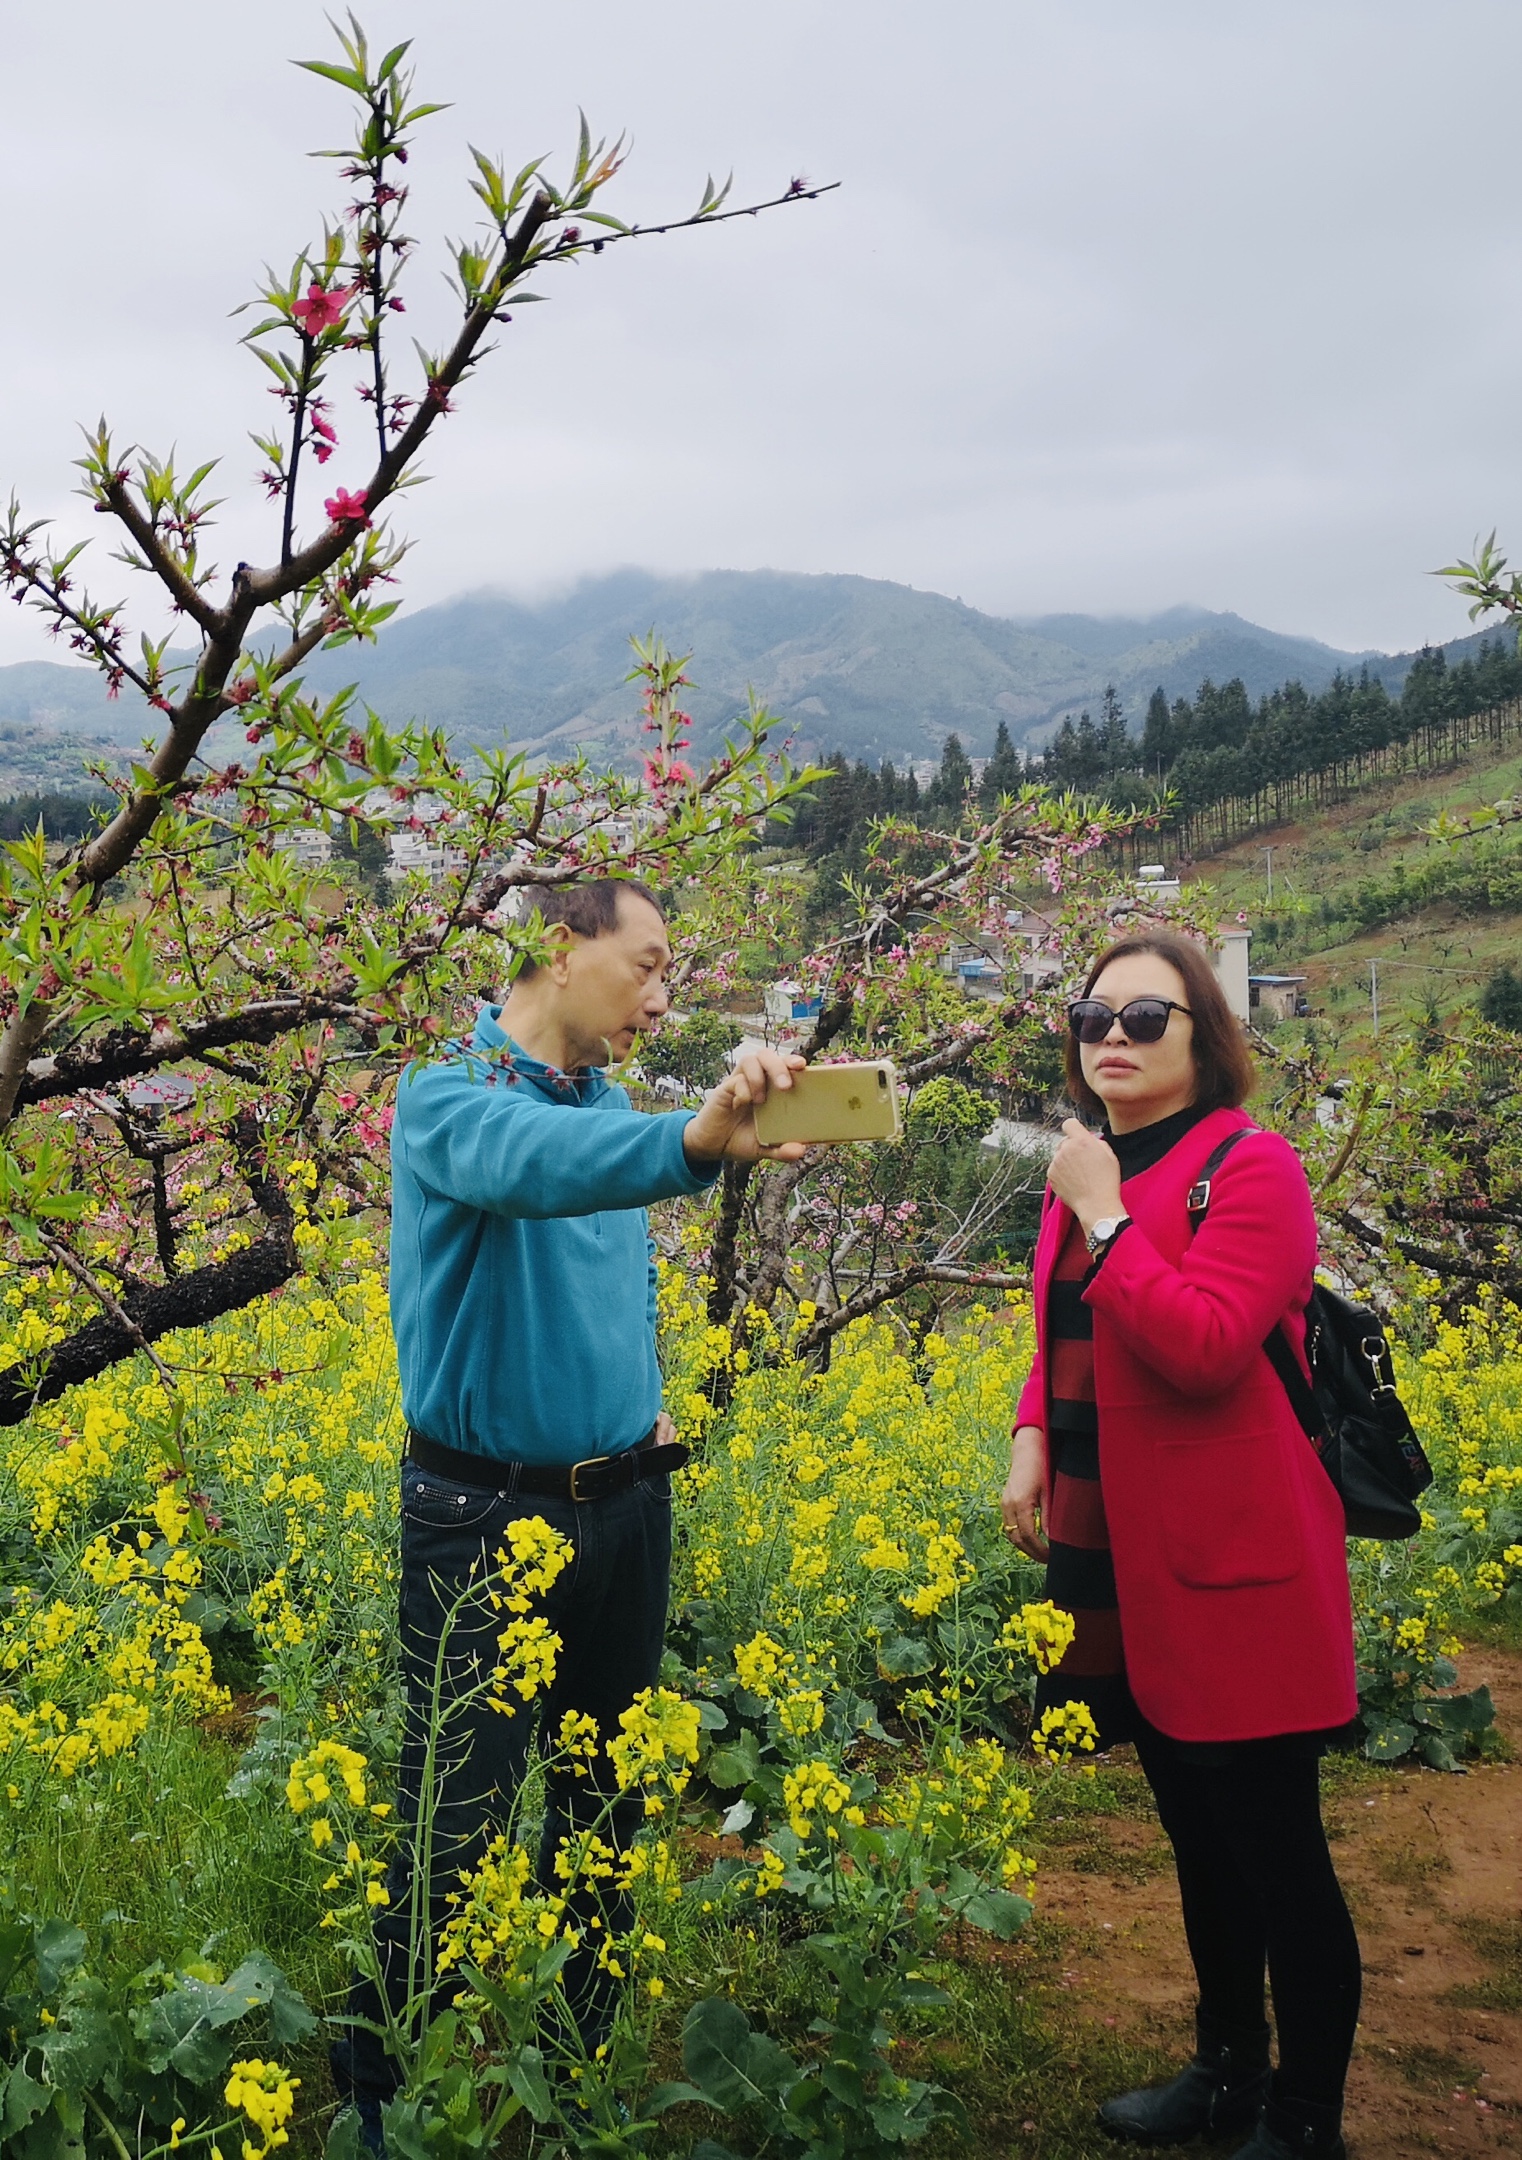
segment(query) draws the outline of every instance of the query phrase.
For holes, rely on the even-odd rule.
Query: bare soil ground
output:
[[[1334,1762],[1328,1765],[1326,1810],[1337,1866],[1359,1929],[1365,1974],[1362,2020],[1350,2078],[1346,2132],[1353,2160],[1414,2160],[1419,2154],[1522,2153],[1522,1763],[1496,1761],[1455,1777],[1421,1769],[1405,1774]],[[1058,1929],[1059,1959],[1046,1988],[1050,2015],[1079,2053],[1103,2038],[1135,2051],[1167,2050],[1181,2063],[1192,2045],[1192,1981],[1168,1850],[1154,1818],[1109,1815],[1074,1819],[1071,1843],[1048,1853],[1037,1888],[1041,1918]],[[1522,1656],[1499,1649],[1472,1653],[1464,1660],[1463,1685],[1490,1683],[1503,1732],[1522,1733]]]

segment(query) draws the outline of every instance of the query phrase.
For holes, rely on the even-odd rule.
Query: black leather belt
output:
[[[408,1455],[425,1473],[482,1490],[495,1490],[505,1497],[519,1492],[537,1496],[567,1498],[579,1504],[609,1497],[643,1478],[679,1469],[690,1460],[690,1448],[678,1442],[655,1444],[652,1433],[634,1447],[616,1454],[586,1458],[570,1466],[550,1467],[502,1461],[439,1444],[409,1429]]]

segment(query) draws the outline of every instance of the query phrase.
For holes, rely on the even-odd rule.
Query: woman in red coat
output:
[[[1071,1013],[1067,1079],[1076,1103],[1108,1120],[1100,1134],[1071,1119],[1054,1159],[1034,1266],[1038,1356],[1018,1406],[1003,1515],[1010,1540],[1047,1566],[1049,1595],[1075,1617],[1074,1644],[1039,1690],[1037,1708],[1087,1702],[1103,1745],[1133,1739],[1175,1853],[1185,1925],[1198,1982],[1197,2055],[1171,2084],[1107,2101],[1100,2122],[1114,2136],[1157,2143],[1252,2127],[1240,2160],[1284,2160],[1289,2153],[1341,2155],[1340,2106],[1361,1994],[1357,1941],[1329,1856],[1319,1808],[1318,1755],[1357,1711],[1342,1506],[1260,1345],[1279,1324],[1300,1356],[1317,1243],[1304,1170],[1283,1138],[1256,1130],[1239,1107],[1254,1079],[1245,1041],[1201,947],[1187,937],[1127,937],[1097,960]],[[1221,1138],[1249,1127],[1217,1172],[1197,1234],[1186,1201]],[[1279,2064],[1270,2077],[1264,1967],[1272,1987]]]

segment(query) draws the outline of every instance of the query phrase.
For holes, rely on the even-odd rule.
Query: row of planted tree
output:
[[[1209,851],[1310,806],[1320,808],[1366,780],[1442,769],[1480,745],[1499,747],[1522,731],[1522,657],[1498,638],[1451,668],[1442,650],[1425,650],[1412,662],[1398,697],[1370,672],[1338,676],[1318,694],[1293,681],[1253,702],[1241,680],[1202,683],[1193,701],[1153,691],[1139,736],[1130,730],[1115,689],[1106,688],[1099,717],[1067,718],[1044,748],[1022,758],[1001,721],[992,755],[978,770],[955,732],[946,738],[938,771],[923,789],[912,772],[886,760],[874,768],[836,752],[808,803],[794,812],[789,838],[834,875],[859,863],[871,823],[882,816],[951,825],[992,813],[1001,797],[1031,783],[1113,807],[1141,809],[1148,822],[1116,845],[1116,853],[1134,861],[1163,835],[1185,857]]]

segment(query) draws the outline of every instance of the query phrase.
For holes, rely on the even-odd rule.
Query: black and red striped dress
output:
[[[1044,1528],[1049,1550],[1047,1597],[1075,1619],[1075,1636],[1059,1665],[1036,1681],[1035,1716],[1073,1700],[1087,1704],[1097,1726],[1099,1749],[1132,1738],[1136,1713],[1127,1682],[1119,1613],[1100,1475],[1101,1442],[1094,1384],[1092,1315],[1081,1296],[1098,1265],[1088,1253],[1081,1225],[1074,1217],[1053,1271],[1048,1292],[1045,1353],[1048,1371],[1048,1495]],[[1103,1136],[1118,1157],[1123,1182],[1152,1167],[1208,1112],[1192,1107],[1128,1134]]]

